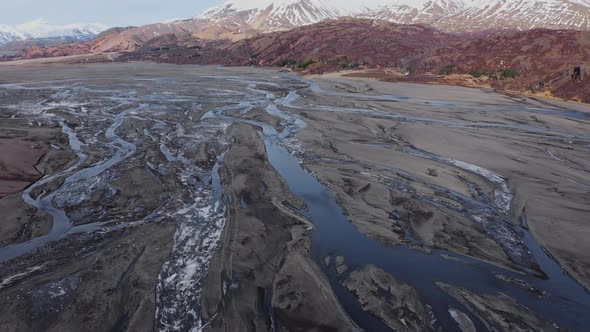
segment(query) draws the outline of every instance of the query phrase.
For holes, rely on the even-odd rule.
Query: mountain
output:
[[[457,43],[430,50],[424,54],[407,62],[416,76],[423,74],[435,75],[443,72],[462,75],[473,73],[475,77],[481,75],[481,80],[497,90],[505,90],[535,92],[548,92],[560,98],[590,103],[590,32],[586,31],[535,29],[524,31],[510,31],[482,37],[469,38]],[[577,67],[581,76],[576,80],[574,73]],[[517,76],[512,79],[504,79],[506,74],[510,77]]]
[[[3,44],[13,41],[18,40],[22,40],[27,38],[31,38],[31,36],[24,32],[14,27],[6,25],[0,25],[0,45]]]
[[[42,18],[16,26],[17,29],[26,33],[34,38],[66,37],[90,35],[96,35],[110,27],[99,23],[76,23],[64,25],[51,25]]]
[[[285,31],[277,31],[235,41],[222,39],[196,37],[205,30],[191,30],[197,20],[184,20],[187,30],[180,30],[176,24],[164,26],[173,32],[157,35],[157,25],[119,30],[86,43],[69,43],[46,47],[28,47],[19,54],[23,58],[32,58],[94,53],[102,46],[121,47],[126,51],[116,61],[141,60],[182,64],[193,64],[288,67],[294,70],[310,73],[320,73],[346,69],[364,69],[375,71],[378,78],[419,82],[439,82],[443,84],[491,87],[498,90],[517,91],[558,97],[590,103],[590,31],[540,29],[489,32],[485,34],[459,34],[444,32],[427,25],[393,23],[388,21],[370,19],[338,18],[300,27]],[[134,43],[132,50],[121,43],[128,41]],[[230,34],[239,32],[240,27],[236,26]],[[214,29],[201,36],[210,36]]]
[[[327,19],[354,15],[369,8],[362,6],[357,8],[348,4],[349,2],[340,2],[328,0],[278,0],[272,1],[258,0],[235,0],[225,2],[221,5],[205,11],[199,18],[215,21],[225,20],[229,18],[232,18],[238,21],[242,21],[251,27],[261,32],[279,31],[286,30],[301,26],[309,25]]]
[[[99,36],[95,35],[76,35],[74,36],[51,37],[45,38],[32,38],[20,39],[3,43],[5,44],[0,43],[0,55],[14,55],[19,52],[28,47],[38,46],[36,47],[53,46],[65,43],[74,43],[90,41],[95,39]]]
[[[52,40],[73,41],[81,41],[86,40],[97,35],[109,27],[98,23],[78,23],[63,25],[52,25],[42,19],[39,19],[16,26],[0,25],[0,45],[16,41],[20,41],[30,39],[43,39]]]
[[[120,60],[143,60],[183,64],[231,65],[236,66],[283,66],[308,73],[320,73],[346,69],[372,69],[383,77],[414,82],[438,82],[454,85],[463,85],[469,82],[496,89],[541,94],[590,103],[590,31],[538,29],[522,31],[502,31],[481,35],[460,35],[443,32],[425,25],[396,24],[387,21],[347,18],[341,18],[304,26],[285,31],[278,31],[234,42],[205,40],[187,36],[164,35],[149,41],[135,51],[122,56]],[[577,68],[581,75],[576,79],[574,73]]]
[[[138,60],[149,60],[182,63],[237,65],[245,66],[250,65],[276,66],[297,65],[325,70],[363,66],[372,67],[396,67],[404,66],[404,61],[424,53],[429,50],[455,43],[461,40],[458,36],[441,32],[428,26],[395,24],[390,22],[364,19],[342,18],[333,20],[327,20],[311,25],[300,27],[287,31],[270,33],[234,42],[220,41],[216,42],[192,38],[177,38],[169,35],[154,39],[148,42],[135,52],[128,55],[129,59]]]
[[[205,11],[199,18],[209,19],[214,21],[231,17],[238,22],[243,22],[260,32],[280,31],[315,23],[325,19],[347,16],[362,18],[377,19],[406,24],[427,24],[446,32],[474,32],[493,29],[508,29],[525,30],[539,28],[590,30],[590,0],[375,0],[359,1],[319,0],[228,0],[221,5]]]
[[[191,37],[212,40],[226,40],[235,41],[259,36],[264,33],[289,30],[298,27],[310,25],[323,20],[346,17],[381,20],[404,24],[422,24],[429,25],[441,31],[457,33],[468,32],[472,33],[494,30],[526,30],[538,28],[590,30],[590,0],[367,0],[363,1],[317,0],[229,0],[218,6],[210,9],[195,18],[164,23],[159,23],[115,31],[89,46],[89,51],[93,53],[110,52],[128,52],[137,50],[150,40],[168,34],[175,34],[178,38]]]

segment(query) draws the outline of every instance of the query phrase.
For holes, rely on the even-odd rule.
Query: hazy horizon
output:
[[[76,23],[100,23],[112,27],[119,26],[138,25],[196,16],[206,9],[223,2],[223,0],[175,0],[172,6],[170,1],[152,0],[127,0],[123,1],[105,0],[100,2],[92,1],[60,0],[49,1],[29,0],[21,0],[21,1],[2,4],[2,11],[0,11],[0,25],[16,26],[40,19],[44,20],[53,25],[62,25]]]

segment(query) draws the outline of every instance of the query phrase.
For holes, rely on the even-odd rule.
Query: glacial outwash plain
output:
[[[130,62],[91,64],[3,64],[0,73],[0,331],[474,331],[586,331],[590,322],[590,106],[586,104],[510,95],[484,89],[381,81],[337,75],[303,76],[277,68],[227,67]]]

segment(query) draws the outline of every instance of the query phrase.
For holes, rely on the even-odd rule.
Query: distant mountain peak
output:
[[[36,38],[56,37],[78,35],[95,35],[109,28],[108,26],[98,23],[75,23],[63,25],[52,25],[42,18],[40,18],[35,20],[18,25],[16,28],[27,33]]]
[[[256,29],[262,32],[285,30],[318,22],[322,20],[347,16],[386,20],[391,22],[408,24],[417,23],[427,24],[442,30],[451,32],[480,31],[490,29],[510,29],[525,30],[535,28],[556,28],[590,30],[590,0],[367,0],[363,1],[319,0],[226,0],[223,4],[205,11],[199,18],[228,21],[233,17],[252,25]]]
[[[207,10],[197,17],[166,23],[158,23],[126,29],[113,30],[92,46],[91,52],[124,52],[137,50],[150,40],[170,36],[181,39],[193,37],[205,40],[237,40],[255,37],[263,33],[283,31],[314,24],[325,20],[349,17],[377,22],[382,21],[400,24],[416,24],[429,26],[446,33],[480,32],[490,30],[528,30],[537,28],[590,30],[590,0],[365,0],[361,1],[341,0],[227,0],[220,5]],[[42,20],[37,20],[28,25],[28,32],[19,31],[23,34],[39,33],[34,27],[49,25]],[[0,28],[0,43],[3,42]]]
[[[0,25],[0,45],[8,42],[34,38],[53,38],[70,37],[91,36],[96,35],[103,31],[108,29],[109,27],[103,24],[97,23],[75,23],[63,25],[55,25],[48,23],[44,18],[40,18],[16,26]]]

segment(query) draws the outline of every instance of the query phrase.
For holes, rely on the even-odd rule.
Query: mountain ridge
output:
[[[64,38],[70,38],[95,36],[110,27],[99,23],[76,23],[61,25],[54,25],[49,23],[43,19],[37,19],[16,26],[6,25],[0,25],[0,45],[8,43],[32,39]]]
[[[590,30],[590,1],[586,0],[451,0],[371,0],[360,3],[350,1],[320,0],[229,0],[206,11],[196,18],[215,20],[221,18],[235,17],[245,21],[261,32],[279,31],[316,23],[322,20],[348,16],[359,18],[376,19],[405,24],[427,24],[446,32],[473,32],[491,29],[506,29],[527,30],[535,28],[573,29]]]
[[[363,3],[341,2],[333,0],[232,0],[212,8],[193,18],[165,23],[157,23],[121,30],[116,30],[91,47],[91,53],[135,51],[150,40],[166,34],[174,34],[180,37],[188,35],[192,37],[211,40],[226,40],[235,41],[259,36],[265,33],[288,30],[317,23],[329,19],[348,17],[360,19],[371,19],[401,24],[423,24],[431,26],[443,32],[475,34],[501,30],[528,30],[538,28],[590,30],[590,0],[435,0],[369,0]]]
[[[164,35],[149,41],[135,51],[121,56],[120,61],[133,60],[184,64],[286,67],[303,73],[318,74],[343,70],[378,70],[384,78],[414,82],[439,82],[452,85],[464,85],[470,81],[475,86],[505,90],[538,93],[566,99],[590,103],[590,31],[539,29],[491,33],[486,35],[460,35],[443,32],[425,25],[410,25],[365,19],[340,18],[281,32],[274,32],[234,42],[205,40],[187,36]],[[577,69],[581,74],[578,79],[571,77]]]

